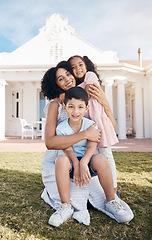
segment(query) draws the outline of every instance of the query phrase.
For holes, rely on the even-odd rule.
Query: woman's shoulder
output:
[[[51,100],[48,104],[49,109],[50,108],[54,106],[55,107],[59,107],[59,101],[58,103],[57,99],[55,99]]]
[[[53,99],[49,101],[44,108],[44,113],[47,114],[47,112],[54,109],[58,109],[59,107],[59,102],[57,100]]]

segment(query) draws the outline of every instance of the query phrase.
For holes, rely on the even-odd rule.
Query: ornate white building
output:
[[[136,138],[152,138],[152,65],[152,61],[142,61],[141,54],[139,48],[139,61],[123,61],[118,59],[115,52],[109,51],[104,52],[82,39],[75,35],[73,28],[68,25],[68,20],[58,14],[54,14],[46,21],[46,25],[40,29],[39,34],[35,37],[11,53],[1,53],[0,56],[0,139],[4,139],[7,136],[21,136],[21,129],[20,118],[25,118],[28,122],[39,120],[43,117],[43,108],[46,102],[40,91],[40,82],[44,74],[50,67],[55,66],[60,60],[66,60],[73,55],[87,55],[97,66],[101,78],[103,82],[103,86],[116,120],[118,139],[125,139],[128,133],[133,133]],[[146,66],[141,64],[146,62]]]

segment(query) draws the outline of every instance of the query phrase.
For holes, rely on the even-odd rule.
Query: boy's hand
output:
[[[84,186],[86,183],[86,185],[90,183],[91,177],[88,165],[84,162],[82,161],[80,161],[80,177],[82,186]]]
[[[75,183],[77,187],[79,185],[81,188],[80,174],[80,170],[79,161],[76,165],[75,163],[74,169],[73,182],[74,183]]]

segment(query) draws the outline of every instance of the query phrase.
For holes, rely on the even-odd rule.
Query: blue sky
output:
[[[138,47],[142,48],[143,54],[143,59],[152,59],[152,0],[25,0],[0,0],[0,52],[11,52],[38,34],[40,28],[44,26],[47,18],[49,18],[52,14],[57,13],[61,14],[63,17],[68,18],[68,24],[75,30],[75,34],[85,40],[91,43],[102,50],[107,51],[111,50],[117,52],[117,57],[120,59],[138,59]]]

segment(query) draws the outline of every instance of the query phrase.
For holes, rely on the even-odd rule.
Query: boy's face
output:
[[[75,122],[76,122],[80,121],[87,111],[89,107],[88,105],[86,106],[85,102],[82,100],[73,98],[70,100],[68,100],[67,105],[63,104],[64,109],[67,113],[67,114],[70,119],[71,120]]]
[[[80,79],[84,77],[87,71],[86,65],[85,64],[82,60],[82,59],[78,57],[74,57],[70,62],[71,67],[74,74],[76,78]]]

